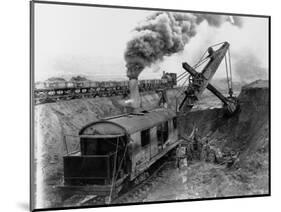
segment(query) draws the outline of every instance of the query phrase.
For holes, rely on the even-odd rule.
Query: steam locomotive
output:
[[[35,100],[35,104],[54,102],[60,100],[66,100],[86,97],[87,98],[103,97],[118,96],[118,95],[127,96],[129,93],[129,81],[102,81],[104,82],[85,80],[75,80],[67,81],[63,80],[52,81],[48,81],[35,83],[35,89],[34,94]],[[139,92],[153,91],[159,89],[169,88],[173,88],[177,83],[177,75],[174,73],[167,73],[163,72],[163,76],[159,79],[147,80],[139,80]]]

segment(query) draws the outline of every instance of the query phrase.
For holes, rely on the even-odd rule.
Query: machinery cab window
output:
[[[169,128],[168,121],[167,121],[163,123],[163,143],[164,143],[168,140],[169,134]]]
[[[106,138],[85,138],[81,139],[81,145],[82,155],[107,155],[115,151],[116,150],[116,146],[117,140],[116,138],[104,139]]]
[[[157,126],[157,136],[158,146],[162,147],[163,141],[162,126],[162,124],[161,124]]]
[[[177,117],[173,118],[173,125],[174,129],[177,129],[177,118],[175,118]]]
[[[146,130],[141,131],[141,143],[142,147],[143,147],[149,144],[150,142],[150,129],[146,129]]]
[[[169,134],[169,128],[168,121],[167,121],[163,123],[161,123],[161,124],[157,126],[157,134],[158,146],[163,144],[168,140]]]
[[[86,184],[106,184],[111,181],[114,173],[114,166],[119,168],[120,171],[116,177],[116,179],[120,179],[122,177],[129,171],[128,167],[129,161],[128,156],[125,151],[126,147],[126,137],[124,136],[118,137],[105,136],[103,137],[84,137],[80,138],[81,155],[77,156],[64,156],[64,178],[66,183],[75,184],[77,179],[79,179],[79,183]],[[125,157],[126,159],[122,158]]]

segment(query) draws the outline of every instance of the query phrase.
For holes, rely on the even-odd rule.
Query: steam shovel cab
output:
[[[176,114],[172,110],[161,108],[152,111],[132,114],[128,114],[110,118],[94,122],[82,128],[79,133],[80,141],[80,152],[75,154],[64,156],[64,186],[69,188],[73,191],[78,188],[83,188],[87,191],[94,194],[108,195],[112,190],[113,186],[116,192],[120,191],[125,181],[131,181],[137,178],[154,163],[172,149],[178,145],[178,136],[176,122]]]

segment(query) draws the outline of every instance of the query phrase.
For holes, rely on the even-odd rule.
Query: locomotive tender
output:
[[[150,166],[178,145],[179,141],[178,136],[176,114],[174,110],[163,108],[159,108],[154,110],[127,114],[101,120],[91,123],[82,128],[79,133],[80,141],[80,152],[64,156],[64,188],[70,187],[73,193],[75,190],[84,189],[95,194],[109,195],[113,188],[118,193],[124,184],[135,180],[141,177]]]
[[[86,97],[87,98],[103,97],[118,96],[126,96],[130,93],[129,88],[129,81],[102,81],[104,82],[85,80],[81,81],[77,81],[73,80],[71,81],[59,80],[57,81],[51,81],[39,82],[35,83],[35,89],[34,94],[35,100],[35,104],[54,102],[60,100],[66,100]],[[163,75],[161,79],[143,80],[138,80],[139,91],[142,92],[150,91],[154,91],[159,89],[172,88],[177,85],[177,75],[174,73],[167,73],[163,72]]]

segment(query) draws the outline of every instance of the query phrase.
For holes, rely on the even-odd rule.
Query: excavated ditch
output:
[[[239,154],[235,167],[229,167],[215,163],[209,163],[196,160],[182,166],[181,169],[177,169],[175,164],[170,164],[158,174],[159,176],[154,183],[154,187],[149,191],[147,196],[143,197],[140,201],[148,202],[151,201],[161,201],[185,199],[210,198],[221,197],[230,197],[250,195],[263,195],[269,193],[269,94],[268,81],[259,80],[243,87],[239,97],[241,108],[240,112],[231,117],[226,117],[223,110],[219,108],[194,111],[181,119],[181,133],[186,136],[190,134],[194,126],[198,128],[200,137],[209,140],[209,144],[220,152],[224,152],[233,151]]]
[[[239,96],[242,111],[231,117],[226,117],[223,110],[219,108],[206,109],[206,104],[202,105],[203,110],[197,108],[186,116],[181,118],[180,131],[185,137],[190,134],[194,126],[198,128],[200,136],[208,139],[211,145],[223,152],[231,150],[239,153],[239,161],[236,169],[229,169],[224,166],[200,161],[194,161],[178,170],[173,163],[169,163],[157,176],[145,194],[128,201],[133,202],[168,200],[232,196],[259,194],[268,194],[268,185],[269,117],[269,95],[268,82],[259,80],[243,87]],[[35,109],[35,152],[37,168],[36,183],[38,190],[36,202],[38,207],[46,207],[63,206],[54,187],[62,178],[62,157],[66,152],[77,149],[78,140],[76,136],[81,127],[100,118],[125,113],[124,101],[119,97],[112,98],[84,99],[39,105]],[[147,110],[157,107],[160,97],[156,93],[142,95],[142,107]],[[174,109],[177,90],[169,90],[167,94],[168,106]],[[214,104],[218,105],[215,100],[207,102],[211,104],[207,108]],[[69,135],[65,140],[64,135]],[[66,150],[65,141],[68,145]]]
[[[101,118],[123,114],[127,112],[125,101],[122,97],[118,97],[105,98],[83,99],[78,99],[67,101],[61,101],[54,103],[43,104],[35,106],[35,125],[34,134],[35,142],[35,170],[36,172],[34,185],[37,191],[35,202],[37,208],[61,206],[60,197],[57,191],[54,187],[58,184],[62,183],[63,171],[63,157],[67,152],[71,152],[79,149],[79,141],[77,136],[80,129],[86,125]],[[141,94],[141,105],[144,110],[150,110],[157,107],[160,99],[160,94],[156,94],[155,92]],[[175,109],[175,97],[178,93],[178,89],[172,89],[167,91],[167,95],[168,107]]]
[[[221,152],[233,151],[239,153],[235,166],[231,167],[217,163],[201,161],[197,159],[190,161],[182,161],[180,170],[177,168],[175,162],[167,163],[163,169],[153,178],[153,181],[146,184],[125,201],[130,203],[139,202],[148,202],[191,199],[225,197],[230,197],[268,194],[269,190],[269,112],[269,90],[267,81],[257,81],[243,87],[239,97],[241,108],[240,112],[231,117],[226,117],[224,111],[220,108],[197,110],[190,113],[181,119],[181,135],[188,136],[192,131],[194,126],[198,127],[200,137],[205,140],[208,139],[211,146]]]
[[[268,136],[269,132],[268,128],[269,124],[269,97],[268,82],[259,80],[243,87],[241,92],[238,97],[241,109],[238,113],[231,117],[225,116],[223,109],[216,108],[196,111],[192,112],[181,118],[181,133],[184,135],[189,135],[195,125],[198,128],[199,132],[198,134],[202,137],[206,137],[212,144],[223,151],[229,149],[240,152],[241,153],[240,157],[245,157],[254,153],[260,148],[268,149]]]

